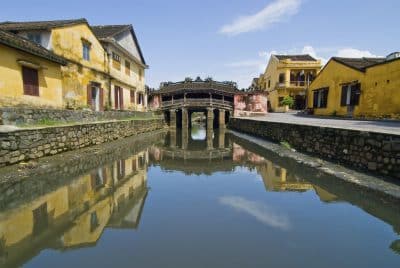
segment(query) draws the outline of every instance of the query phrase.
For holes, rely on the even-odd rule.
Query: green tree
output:
[[[294,99],[290,96],[285,96],[281,102],[281,105],[285,106],[289,106],[287,107],[292,108],[294,104]]]

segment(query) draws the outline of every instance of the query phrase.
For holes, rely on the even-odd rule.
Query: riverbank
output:
[[[398,205],[400,201],[400,185],[395,180],[391,180],[383,177],[369,175],[344,167],[340,165],[298,152],[276,143],[251,135],[238,132],[239,131],[229,130],[233,135],[248,142],[261,149],[267,151],[269,155],[276,155],[283,159],[294,162],[305,167],[314,169],[333,178],[337,178],[342,182],[355,186],[361,191],[366,192],[372,192],[389,198],[396,201]]]
[[[308,154],[352,168],[377,174],[396,179],[400,179],[400,133],[396,134],[392,132],[377,132],[378,128],[367,130],[353,129],[348,126],[339,127],[341,125],[330,126],[311,124],[301,124],[301,122],[275,121],[268,118],[260,118],[233,118],[228,125],[232,129],[279,143],[283,142],[289,147],[304,153]]]
[[[161,129],[165,127],[164,119],[130,119],[107,121],[54,126],[18,128],[8,129],[0,133],[0,166],[5,166],[36,159],[61,153],[104,143],[136,135]]]

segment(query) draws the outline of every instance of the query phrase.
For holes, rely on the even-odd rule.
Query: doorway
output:
[[[92,82],[88,87],[88,106],[94,111],[101,111],[103,108],[103,92],[101,88],[100,89],[100,84]]]

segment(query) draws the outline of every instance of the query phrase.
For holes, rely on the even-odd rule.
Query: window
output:
[[[25,95],[38,96],[39,96],[39,87],[38,70],[23,66],[22,69],[23,84],[24,92]]]
[[[27,38],[31,41],[40,45],[41,45],[41,34],[39,33],[28,33],[27,36]]]
[[[269,80],[268,80],[268,87],[269,89],[271,85],[271,81]]]
[[[281,84],[285,82],[285,75],[286,74],[282,73],[280,74],[279,75],[279,83]]]
[[[83,53],[83,59],[87,61],[90,61],[90,51],[91,45],[90,43],[86,41],[82,41]]]
[[[313,107],[316,108],[325,108],[327,107],[328,97],[329,88],[327,86],[326,88],[322,88],[318,89],[313,92]]]
[[[138,104],[143,104],[143,93],[139,93],[138,96]]]
[[[361,91],[361,84],[359,83],[354,83],[352,84],[347,84],[342,86],[341,99],[341,106],[354,106],[359,104],[359,102]]]
[[[130,62],[129,61],[125,61],[125,74],[129,76],[130,76]]]
[[[121,57],[117,54],[113,52],[112,55],[112,64],[115,69],[120,70],[121,70]]]
[[[117,54],[113,52],[112,55],[113,60],[119,62],[121,62],[121,57]]]

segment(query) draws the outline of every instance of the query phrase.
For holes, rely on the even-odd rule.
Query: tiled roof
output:
[[[93,32],[99,40],[110,38],[111,38],[120,33],[126,31],[130,31],[133,37],[135,43],[138,49],[139,55],[140,55],[140,59],[144,65],[146,65],[146,61],[145,60],[140,46],[138,41],[134,30],[132,25],[100,25],[96,26],[89,26],[91,27]]]
[[[63,58],[54,54],[54,53],[37,44],[15,34],[0,30],[0,43],[7,46],[35,55],[60,64],[65,65],[67,64],[67,61]]]
[[[99,26],[91,26],[92,29],[94,33],[99,39],[111,37],[115,36],[115,35],[124,31],[128,29],[130,29],[131,25],[103,25]]]
[[[0,29],[10,31],[34,30],[48,30],[54,28],[62,27],[67,26],[84,23],[88,23],[86,19],[82,18],[81,19],[67,20],[42,21],[22,22],[12,22],[8,21],[0,23]]]
[[[284,60],[289,59],[293,61],[317,61],[317,60],[308,54],[305,54],[301,55],[273,55],[280,60]]]
[[[349,67],[360,71],[365,71],[365,69],[369,67],[386,61],[386,58],[365,58],[367,57],[359,58],[347,58],[337,57],[333,57],[332,59]]]

